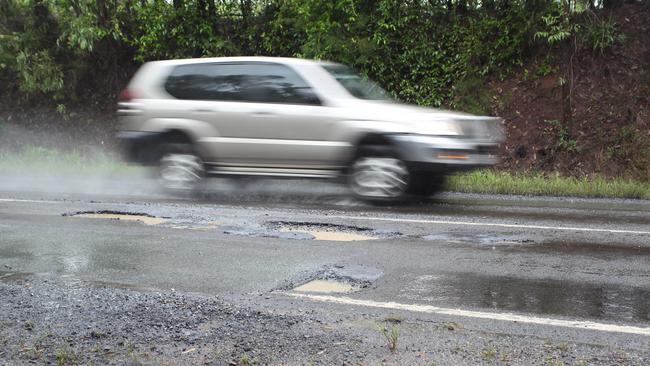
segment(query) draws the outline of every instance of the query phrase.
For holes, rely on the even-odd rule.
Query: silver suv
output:
[[[121,131],[118,136],[122,140],[129,161],[158,167],[161,181],[169,189],[191,189],[203,178],[209,176],[260,176],[264,177],[345,178],[354,194],[366,200],[399,199],[411,196],[429,196],[442,187],[445,176],[450,173],[494,164],[499,143],[502,139],[501,119],[405,105],[393,101],[380,87],[341,64],[292,58],[234,57],[157,61],[147,63],[140,68],[120,97],[118,113],[121,117]]]

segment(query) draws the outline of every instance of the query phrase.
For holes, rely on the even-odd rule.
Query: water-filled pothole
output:
[[[275,230],[287,233],[303,233],[311,235],[314,240],[339,241],[361,241],[378,239],[373,230],[369,228],[335,224],[323,223],[295,222],[289,222],[280,221],[268,224]]]
[[[325,293],[349,293],[355,291],[359,287],[348,283],[331,280],[326,280],[316,279],[303,284],[293,288],[293,291],[300,292]]]
[[[279,290],[288,291],[320,293],[349,293],[358,291],[372,286],[384,274],[381,269],[369,267],[352,265],[353,266],[339,265],[326,266],[316,272],[306,273],[290,282],[286,285],[279,288]]]
[[[63,214],[63,216],[80,217],[84,218],[103,219],[113,220],[134,221],[142,222],[147,225],[158,225],[168,221],[168,219],[154,216],[144,213],[137,213],[105,210],[100,211],[82,211],[74,213]]]

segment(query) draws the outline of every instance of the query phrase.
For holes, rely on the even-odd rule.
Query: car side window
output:
[[[196,64],[182,65],[175,67],[165,84],[165,89],[173,96],[179,99],[231,101],[292,104],[321,105],[320,101],[313,90],[295,71],[284,65],[269,63],[214,63],[210,64]]]

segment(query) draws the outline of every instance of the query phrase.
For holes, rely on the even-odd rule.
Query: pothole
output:
[[[80,217],[85,218],[114,220],[135,221],[141,222],[147,225],[158,225],[167,222],[169,219],[154,216],[144,213],[138,213],[104,210],[101,211],[84,211],[68,214],[63,214],[63,216]]]
[[[292,291],[304,293],[349,293],[358,291],[362,289],[371,287],[383,274],[380,269],[353,265],[351,266],[337,265],[325,267],[316,272],[306,273],[288,284],[279,288],[279,290],[286,291]]]
[[[281,221],[269,223],[273,229],[287,233],[303,233],[311,235],[314,240],[337,241],[361,241],[379,239],[374,233],[372,229],[368,228],[344,225],[324,223],[286,222]]]
[[[294,288],[293,291],[300,292],[330,293],[349,293],[354,291],[358,288],[352,284],[330,280],[324,280],[316,279],[308,282]]]

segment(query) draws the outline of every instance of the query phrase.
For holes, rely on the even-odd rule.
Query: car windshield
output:
[[[329,73],[351,94],[356,98],[368,100],[383,100],[387,101],[392,99],[389,94],[376,83],[366,77],[360,75],[350,68],[344,65],[334,64],[327,64],[322,67]]]

